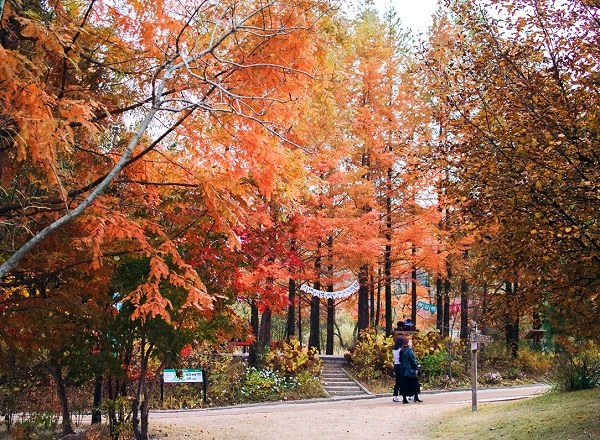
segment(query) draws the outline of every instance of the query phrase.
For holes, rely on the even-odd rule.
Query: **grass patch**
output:
[[[456,411],[430,422],[426,436],[433,439],[458,439],[462,440],[477,439],[543,440],[554,439],[600,439],[600,389],[596,389],[566,393],[553,392],[537,397],[516,401],[479,404],[476,413],[469,408]]]

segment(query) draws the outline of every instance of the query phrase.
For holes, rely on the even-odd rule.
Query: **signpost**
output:
[[[481,345],[491,342],[491,337],[486,335],[482,335],[477,329],[476,323],[474,323],[474,329],[471,334],[471,363],[472,369],[471,373],[472,395],[472,411],[477,411],[477,353]]]
[[[166,383],[176,383],[199,382],[197,383],[203,382],[203,375],[201,369],[185,369],[181,370],[181,377],[177,377],[177,370],[173,369],[164,369],[163,374],[163,381]]]
[[[161,400],[163,400],[163,383],[203,383],[203,399],[206,403],[206,382],[204,379],[203,370],[199,369],[185,369],[179,370],[180,375],[177,374],[178,370],[172,369],[164,369],[161,382]]]

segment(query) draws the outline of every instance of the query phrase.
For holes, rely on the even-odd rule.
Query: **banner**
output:
[[[426,311],[430,311],[431,315],[432,314],[436,313],[437,309],[437,306],[432,304],[426,303],[422,301],[418,301],[417,303],[417,307],[418,309],[422,309]]]
[[[339,291],[329,292],[319,290],[312,288],[305,284],[300,287],[300,290],[311,294],[320,298],[334,299],[341,298],[345,298],[355,293],[359,290],[359,283],[360,282],[356,281],[344,289]]]
[[[175,369],[164,369],[163,374],[163,381],[166,383],[172,383],[195,382],[203,382],[203,374],[201,369],[185,369],[181,370],[183,376],[178,377]]]

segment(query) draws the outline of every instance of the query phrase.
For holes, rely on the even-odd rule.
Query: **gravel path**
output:
[[[394,403],[388,395],[357,399],[326,399],[228,407],[197,410],[152,412],[150,418],[153,438],[181,440],[185,439],[206,440],[296,440],[305,439],[366,440],[406,438],[412,440],[429,440],[423,433],[423,426],[434,423],[439,416],[457,409],[472,406],[472,394],[470,390],[452,391],[424,392],[421,396],[423,403]],[[488,389],[478,389],[478,404],[497,401],[525,398],[541,394],[549,389],[546,385]]]

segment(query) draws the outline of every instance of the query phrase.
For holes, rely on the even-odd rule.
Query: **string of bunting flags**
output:
[[[359,282],[355,281],[349,286],[343,290],[331,292],[318,290],[311,287],[305,284],[300,287],[300,290],[311,294],[314,296],[321,298],[332,299],[345,298],[355,293],[359,290]]]
[[[436,313],[437,309],[437,306],[432,304],[421,301],[418,301],[417,303],[417,307],[418,309],[422,309],[426,311],[430,311],[432,314]]]

